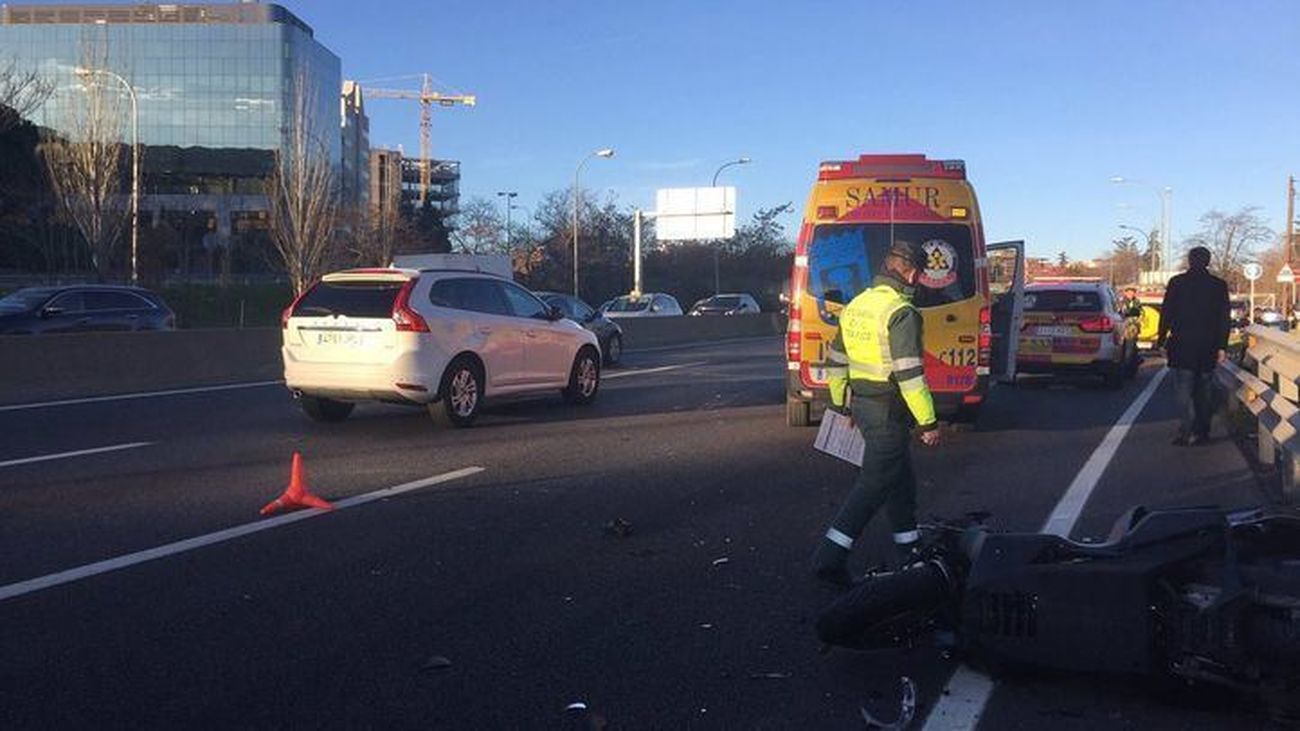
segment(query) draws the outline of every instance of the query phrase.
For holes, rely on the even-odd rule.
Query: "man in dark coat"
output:
[[[1205,442],[1208,438],[1212,413],[1211,382],[1215,366],[1226,359],[1226,349],[1229,330],[1229,297],[1226,281],[1209,273],[1210,251],[1203,247],[1195,247],[1188,252],[1188,271],[1172,278],[1167,287],[1161,311],[1157,347],[1166,348],[1168,367],[1173,370],[1181,414],[1181,422],[1179,432],[1173,443],[1179,446],[1190,446]]]

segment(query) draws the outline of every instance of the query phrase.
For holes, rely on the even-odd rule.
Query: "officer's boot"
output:
[[[911,531],[907,534],[895,534],[894,548],[896,553],[897,567],[900,570],[918,562],[920,558],[920,547],[919,534],[915,531]],[[899,542],[900,536],[906,539]]]
[[[853,582],[847,568],[847,561],[850,554],[849,550],[827,538],[823,538],[814,552],[812,559],[812,566],[814,574],[818,579],[834,585],[847,587]]]

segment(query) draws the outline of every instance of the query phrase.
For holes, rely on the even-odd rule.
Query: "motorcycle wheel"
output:
[[[897,646],[909,638],[927,629],[928,623],[941,608],[949,592],[948,582],[941,569],[932,563],[915,564],[900,571],[867,576],[821,613],[816,624],[817,636],[826,644],[859,649],[878,649]]]

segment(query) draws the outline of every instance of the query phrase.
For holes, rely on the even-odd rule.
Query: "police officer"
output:
[[[841,312],[838,332],[830,348],[829,390],[833,409],[850,415],[866,441],[863,462],[854,487],[814,553],[813,567],[818,578],[841,585],[852,583],[845,564],[856,539],[876,512],[884,506],[892,528],[895,545],[903,556],[910,556],[919,540],[916,519],[916,490],[910,451],[911,428],[917,425],[923,444],[936,447],[940,440],[933,399],[924,378],[921,314],[911,302],[917,279],[926,266],[923,248],[913,242],[898,240],[890,247],[872,287],[857,295]]]

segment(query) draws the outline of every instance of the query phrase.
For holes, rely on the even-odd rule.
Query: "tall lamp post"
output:
[[[506,199],[506,241],[507,249],[511,250],[511,212],[515,207],[512,200],[519,195],[514,191],[500,191],[495,194]]]
[[[138,285],[138,238],[139,228],[138,219],[140,172],[140,150],[138,138],[138,103],[134,88],[126,79],[114,72],[104,69],[94,69],[79,67],[73,70],[78,76],[85,77],[96,75],[102,75],[110,77],[123,85],[127,91],[131,102],[132,122],[132,181],[131,204],[131,285]]]
[[[591,153],[582,159],[575,170],[573,193],[573,295],[579,298],[579,208],[580,176],[582,170],[586,163],[593,158],[613,158],[615,153],[612,148],[602,148]]]
[[[1156,271],[1156,253],[1152,246],[1151,237],[1151,233],[1140,228],[1123,224],[1119,224],[1118,228],[1124,230],[1132,231],[1141,234],[1145,237],[1147,244],[1147,251],[1150,253],[1152,260],[1148,262],[1152,272]]]
[[[1173,189],[1168,186],[1158,187],[1141,180],[1132,179],[1121,176],[1112,176],[1109,181],[1114,184],[1133,184],[1145,187],[1155,192],[1160,200],[1161,208],[1161,226],[1162,261],[1161,266],[1163,270],[1172,264],[1171,219],[1172,197]]]
[[[738,159],[724,163],[716,170],[713,176],[711,186],[717,188],[717,180],[720,173],[725,169],[732,166],[748,164],[752,162],[752,159],[748,157],[740,157]],[[720,266],[719,262],[720,254],[720,244],[714,246],[714,263],[715,295],[720,294]]]

